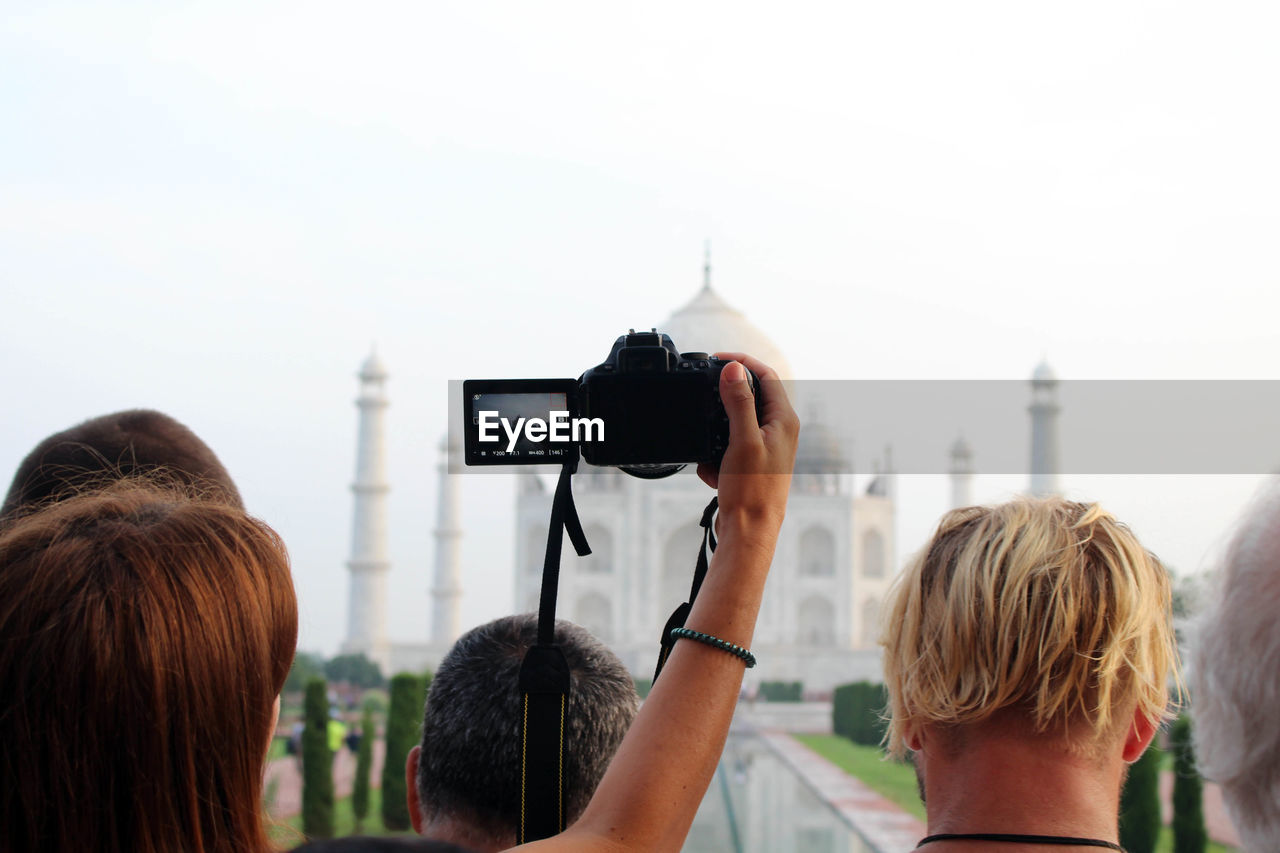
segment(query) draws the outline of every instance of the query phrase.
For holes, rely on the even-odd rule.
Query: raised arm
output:
[[[722,753],[746,667],[739,658],[699,642],[677,641],[658,679],[581,819],[560,835],[518,848],[541,851],[679,851]],[[699,475],[719,492],[718,546],[686,626],[749,649],[786,504],[800,425],[775,370],[742,353],[717,353],[718,357],[736,360],[721,372],[720,393],[730,420],[730,444],[718,471],[701,465]],[[761,377],[762,417],[758,422],[743,363]]]

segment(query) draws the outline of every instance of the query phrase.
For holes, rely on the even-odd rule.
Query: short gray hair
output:
[[[1192,698],[1197,758],[1204,776],[1221,784],[1227,808],[1247,850],[1280,850],[1280,691],[1280,551],[1280,480],[1273,479],[1245,514],[1228,547],[1213,596],[1202,617],[1196,648],[1193,653]]]
[[[448,816],[498,840],[517,836],[520,817],[520,697],[517,678],[526,652],[537,640],[536,613],[501,618],[473,629],[457,640],[434,675],[427,698],[416,784],[424,817]],[[639,700],[632,677],[617,656],[583,628],[565,621],[556,621],[555,639],[570,666],[572,682],[567,711],[568,732],[564,770],[566,822],[573,823],[585,808],[637,712]]]

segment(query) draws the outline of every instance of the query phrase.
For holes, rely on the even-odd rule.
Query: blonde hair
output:
[[[1155,556],[1144,549],[1127,527],[1097,505],[1051,499],[1018,499],[995,507],[969,507],[948,512],[929,543],[895,583],[882,640],[891,718],[885,741],[893,755],[903,755],[907,732],[922,724],[960,725],[981,722],[1002,709],[1018,709],[1039,733],[1054,729],[1076,737],[1079,724],[1087,725],[1086,745],[1096,744],[1119,720],[1114,712],[1134,705],[1154,721],[1168,717],[1168,676],[1178,663],[1171,621],[1171,585],[1166,571]]]

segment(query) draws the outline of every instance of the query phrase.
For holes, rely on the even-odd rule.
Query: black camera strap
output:
[[[563,464],[553,499],[541,586],[537,642],[527,653],[522,664],[519,681],[522,703],[521,736],[520,832],[518,840],[521,844],[559,834],[565,827],[564,790],[564,767],[567,725],[567,702],[571,685],[570,671],[563,653],[554,642],[556,604],[563,536],[566,531],[578,555],[585,556],[591,553],[579,520],[572,494],[571,481],[577,462],[576,456]]]
[[[660,642],[660,649],[653,679],[655,684],[675,643],[670,634],[672,630],[684,626],[708,570],[708,552],[714,553],[717,543],[714,531],[714,520],[718,505],[718,497],[713,497],[704,510],[700,523],[704,530],[702,542],[699,549],[688,601],[679,605],[671,615],[664,626]]]

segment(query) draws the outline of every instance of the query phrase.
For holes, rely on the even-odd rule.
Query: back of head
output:
[[[297,625],[296,601],[284,546],[272,530],[230,505],[194,501],[175,490],[125,481],[105,490],[63,500],[10,523],[0,535],[0,697],[4,697],[4,735],[0,740],[0,849],[14,853],[51,850],[122,851],[252,851],[268,849],[261,820],[262,764],[274,723],[273,705],[293,659]]]
[[[1280,850],[1280,716],[1276,710],[1280,705],[1280,615],[1280,481],[1273,481],[1245,515],[1230,544],[1211,601],[1200,619],[1191,677],[1197,760],[1204,776],[1220,784],[1228,810],[1247,850]]]
[[[907,734],[923,725],[959,726],[988,720],[997,712],[1010,708],[1036,732],[1057,732],[1086,752],[1129,720],[1135,708],[1154,721],[1167,716],[1167,680],[1177,658],[1171,623],[1171,589],[1166,570],[1135,538],[1130,530],[1096,505],[1050,499],[1020,499],[992,507],[969,507],[947,513],[929,542],[896,582],[886,619],[884,664],[892,717],[887,737],[892,753],[902,755]]]
[[[333,839],[312,841],[295,848],[293,853],[472,853],[467,849],[450,843],[419,838],[377,837],[356,836]]]
[[[187,427],[159,411],[136,409],[100,416],[47,437],[26,456],[17,470],[0,511],[0,519],[24,512],[67,494],[75,494],[96,483],[141,474],[166,476],[220,501],[242,508],[242,501],[233,480],[211,449]]]
[[[537,621],[535,613],[501,618],[469,631],[457,641],[442,662],[431,683],[425,713],[416,787],[426,820],[445,818],[474,830],[475,836],[513,845],[520,823],[520,758],[521,704],[517,678],[526,652],[536,641]],[[584,810],[639,708],[633,678],[615,655],[581,627],[558,620],[554,637],[570,666],[572,683],[566,715],[568,731],[564,775],[566,821],[573,822]]]

